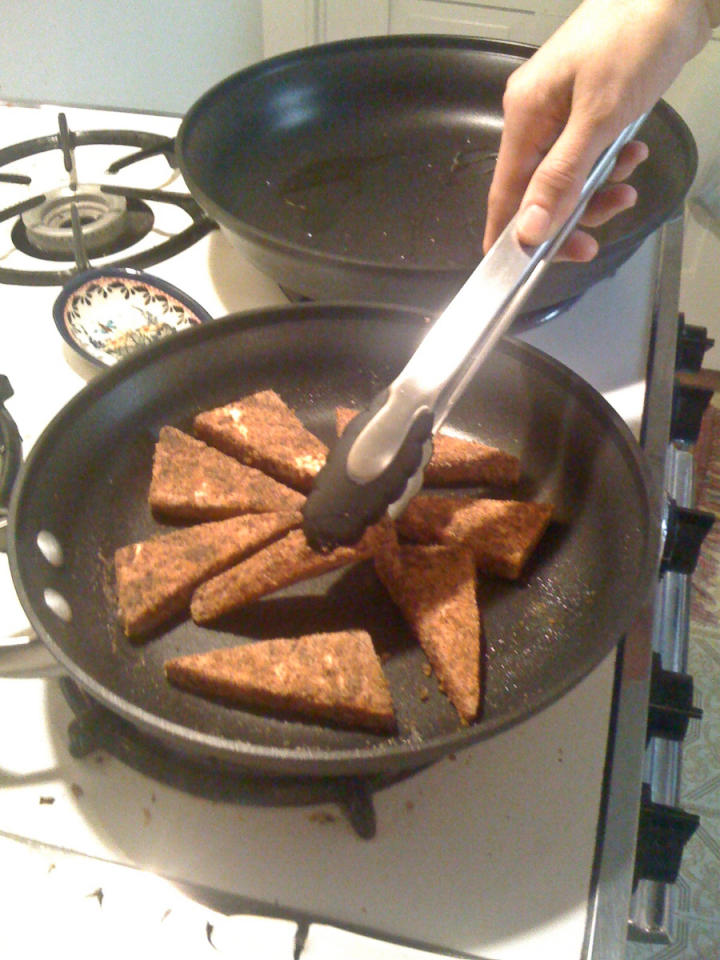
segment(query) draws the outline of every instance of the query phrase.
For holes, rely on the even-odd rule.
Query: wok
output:
[[[323,440],[333,442],[335,405],[363,405],[400,370],[426,330],[423,313],[400,307],[302,304],[231,316],[175,334],[108,368],[66,405],[43,432],[23,466],[11,499],[8,557],[17,593],[39,638],[87,693],[157,741],[188,754],[259,773],[317,776],[400,772],[413,769],[513,725],[556,700],[598,664],[630,625],[658,573],[659,510],[639,448],[625,426],[601,396],[569,370],[533,348],[509,338],[501,341],[453,411],[448,424],[459,433],[504,447],[521,457],[524,475],[516,497],[552,500],[556,517],[521,583],[484,579],[478,589],[485,620],[484,703],[481,719],[461,728],[454,709],[423,671],[424,657],[367,562],[281,591],[229,616],[213,630],[181,618],[142,645],[132,645],[123,635],[115,615],[112,559],[115,548],[160,531],[146,504],[153,448],[162,424],[189,429],[195,412],[273,386]],[[351,626],[365,627],[388,658],[386,668],[400,722],[396,737],[366,734],[235,709],[171,688],[162,675],[166,657],[255,639]]]
[[[415,35],[367,38],[314,46],[260,62],[225,79],[202,96],[187,112],[175,141],[178,161],[191,195],[249,260],[291,293],[315,300],[344,300],[405,304],[433,311],[443,309],[481,258],[487,196],[502,128],[502,95],[508,75],[534,52],[530,46],[471,38]],[[553,263],[525,307],[524,319],[580,295],[596,281],[613,273],[682,203],[696,172],[697,156],[692,134],[674,110],[661,100],[652,111],[640,134],[650,147],[650,157],[630,178],[640,194],[637,204],[597,231],[601,253],[589,264]]]

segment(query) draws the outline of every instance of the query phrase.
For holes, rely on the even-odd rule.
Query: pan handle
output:
[[[0,643],[0,679],[40,679],[58,677],[66,673],[64,667],[55,659],[47,648],[29,628],[21,641],[17,635],[9,638],[9,642]]]

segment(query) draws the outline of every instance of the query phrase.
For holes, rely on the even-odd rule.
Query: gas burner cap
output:
[[[22,214],[22,219],[30,242],[42,252],[57,254],[68,254],[72,258],[74,250],[71,209],[73,204],[77,206],[85,251],[91,255],[105,248],[120,236],[125,228],[127,213],[127,203],[124,197],[103,192],[100,187],[93,185],[79,185],[74,189],[68,186],[47,192],[43,202]]]

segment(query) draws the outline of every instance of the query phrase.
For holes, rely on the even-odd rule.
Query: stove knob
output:
[[[714,514],[694,508],[681,507],[671,498],[666,517],[666,530],[660,569],[663,573],[669,571],[684,574],[692,574],[695,569],[704,538],[712,526],[715,518]]]
[[[685,737],[690,719],[700,719],[703,711],[693,705],[694,686],[692,675],[663,669],[659,653],[653,653],[650,689],[647,738],[656,737],[674,741],[682,741]]]
[[[678,341],[676,355],[676,369],[696,370],[701,368],[705,352],[714,345],[714,340],[707,335],[707,328],[686,324],[684,314],[680,313],[679,320]]]
[[[634,878],[635,885],[641,879],[651,880],[661,883],[674,883],[677,879],[685,845],[699,827],[700,818],[677,807],[656,803],[651,800],[650,786],[645,782],[642,789]]]
[[[712,371],[701,370],[705,352],[714,345],[714,340],[707,335],[707,328],[686,324],[682,312],[679,317],[676,357],[676,372],[670,433],[672,440],[693,443],[697,441],[703,415],[714,391]]]
[[[670,439],[674,441],[683,441],[691,444],[697,442],[704,413],[714,393],[712,388],[697,383],[697,379],[680,371],[676,376],[673,392],[670,431]]]

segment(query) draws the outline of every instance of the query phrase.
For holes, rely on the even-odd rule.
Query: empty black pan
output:
[[[258,63],[223,80],[200,98],[185,115],[176,142],[176,155],[191,195],[250,261],[291,292],[312,299],[399,303],[435,311],[446,305],[481,258],[487,196],[502,128],[502,95],[508,76],[533,53],[533,47],[474,38],[415,35],[365,38],[309,47]],[[636,205],[597,231],[601,252],[590,264],[553,264],[526,304],[526,316],[567,301],[619,267],[649,234],[679,209],[694,177],[698,158],[690,130],[670,106],[660,101],[638,135],[649,144],[650,155],[630,179],[640,194]]]
[[[159,531],[146,505],[153,447],[162,424],[189,428],[194,413],[272,386],[327,443],[333,441],[335,405],[363,405],[400,370],[427,328],[422,313],[407,309],[352,305],[299,305],[231,316],[171,336],[104,371],[58,414],[29,454],[13,493],[9,522],[9,557],[16,590],[38,636],[83,688],[110,709],[166,745],[261,773],[320,775],[402,771],[417,767],[514,724],[553,702],[597,665],[630,625],[657,575],[659,512],[641,454],[629,432],[603,398],[571,372],[529,346],[510,339],[502,341],[452,412],[450,427],[518,454],[523,464],[523,480],[515,496],[553,501],[556,518],[521,583],[482,580],[479,589],[486,633],[484,714],[475,724],[461,728],[454,710],[423,669],[425,659],[367,563],[282,591],[232,615],[219,629],[202,629],[182,619],[139,647],[123,637],[115,615],[112,563],[115,548]],[[383,653],[399,719],[398,736],[375,736],[232,709],[171,688],[163,677],[163,661],[171,656],[254,639],[350,626],[366,627]]]

